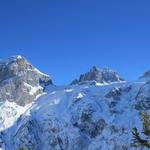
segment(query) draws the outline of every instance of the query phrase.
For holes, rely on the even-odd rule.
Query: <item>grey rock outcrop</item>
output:
[[[138,110],[149,110],[150,108],[150,82],[148,82],[144,84],[140,89],[136,97],[136,103],[135,108]]]
[[[89,86],[85,88],[85,85],[73,86],[69,86],[68,89],[73,88],[70,91],[65,89],[59,89],[52,93],[45,95],[36,101],[29,112],[19,119],[14,127],[12,127],[8,130],[5,131],[6,137],[8,138],[3,141],[7,144],[5,148],[6,150],[10,150],[8,142],[10,145],[11,149],[18,150],[18,148],[22,147],[27,150],[33,149],[38,150],[39,147],[42,150],[71,150],[69,149],[78,150],[127,150],[125,149],[135,150],[130,144],[132,136],[132,129],[136,124],[140,125],[139,111],[136,109],[134,109],[134,102],[136,102],[135,95],[137,95],[142,84],[137,83],[131,87],[130,84],[124,83],[119,84],[115,84],[106,86]],[[13,142],[12,145],[7,139],[11,138]]]
[[[80,76],[80,78],[75,80],[72,84],[78,84],[75,86],[70,85],[64,86],[50,86],[45,89],[46,94],[38,98],[31,106],[21,107],[33,101],[37,96],[42,93],[44,89],[47,85],[52,84],[52,80],[47,75],[43,74],[36,69],[24,58],[19,56],[16,56],[0,62],[0,102],[6,101],[4,106],[0,105],[0,125],[5,127],[0,130],[0,149],[4,147],[5,150],[86,150],[148,150],[144,148],[134,148],[131,146],[132,134],[132,129],[136,126],[141,130],[142,127],[139,112],[141,111],[150,109],[150,82],[121,82],[124,81],[115,71],[108,69],[99,70],[98,68],[94,67],[87,73]],[[6,125],[12,121],[13,116],[16,117],[15,121],[10,125]],[[22,113],[16,116],[17,113],[24,108],[26,109]],[[8,102],[9,101],[17,102],[17,104]],[[99,82],[101,86],[97,86]]]
[[[15,102],[18,104],[23,106],[31,102],[35,99],[37,95],[41,94],[43,91],[43,87],[44,87],[49,84],[52,84],[52,81],[48,75],[43,74],[31,65],[24,57],[18,56],[14,56],[2,61],[1,59],[0,64],[0,100],[1,102],[6,101],[6,100]]]
[[[141,75],[139,79],[143,81],[150,81],[150,70],[146,71],[142,76]]]
[[[84,74],[80,75],[79,79],[75,79],[71,84],[81,84],[85,82],[91,81],[95,81],[95,82],[103,84],[103,83],[107,83],[120,82],[125,80],[119,76],[116,72],[107,68],[105,68],[101,70],[94,66],[90,69],[90,71]]]
[[[18,132],[17,132],[13,138],[13,140],[14,140],[16,144],[15,145],[15,149],[18,150],[23,149],[27,150],[25,149],[30,150],[40,150],[40,143],[38,143],[40,140],[39,135],[38,135],[36,130],[38,129],[38,125],[35,120],[31,120],[33,119],[29,117],[27,117],[22,121],[22,125]]]

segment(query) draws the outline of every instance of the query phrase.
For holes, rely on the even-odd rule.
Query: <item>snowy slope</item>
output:
[[[56,86],[52,84],[52,80],[46,75],[42,73],[31,65],[27,60],[20,56],[15,56],[0,62],[0,149],[5,150],[72,150],[135,150],[130,144],[132,137],[132,128],[136,126],[138,129],[142,129],[139,112],[150,110],[150,71],[148,71],[136,81],[132,82],[127,82],[114,71],[107,68],[101,70],[96,67],[91,68],[87,73],[81,75],[78,79],[73,81],[71,85],[63,86]],[[142,147],[136,150],[147,150]]]
[[[42,73],[37,69],[30,64],[24,57],[20,56],[13,56],[4,60],[0,60],[0,146],[1,148],[3,144],[4,145],[2,141],[3,130],[5,130],[13,125],[16,120],[27,110],[38,97],[44,94],[44,89],[48,84],[52,84],[52,81],[48,75]]]
[[[133,149],[130,145],[132,134],[131,132],[132,128],[136,126],[140,129],[141,125],[139,116],[139,112],[145,110],[144,106],[140,105],[141,109],[137,109],[137,105],[139,105],[140,99],[137,100],[137,96],[139,92],[147,83],[143,82],[126,82],[122,83],[115,83],[113,84],[100,86],[88,84],[68,86],[64,87],[60,87],[54,88],[45,95],[39,98],[17,122],[10,128],[4,132],[4,140],[6,144],[5,150],[18,150],[19,148],[23,148],[29,150],[71,150],[69,149],[78,150],[120,150]],[[146,94],[144,89],[143,94]],[[148,84],[147,88],[150,87]]]
[[[42,73],[37,69],[30,64],[24,57],[17,55],[19,56],[13,56],[4,60],[0,60],[0,132],[4,129],[5,129],[11,126],[16,120],[19,116],[25,112],[29,106],[31,106],[32,102],[44,93],[44,88],[45,88],[47,84],[52,84],[52,82],[49,76]]]

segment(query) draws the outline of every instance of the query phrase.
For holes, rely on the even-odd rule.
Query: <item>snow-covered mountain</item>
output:
[[[0,107],[0,116],[4,118],[0,123],[1,134],[0,135],[1,140],[0,143],[2,150],[81,150],[136,150],[130,145],[132,137],[132,128],[136,126],[138,129],[142,129],[140,118],[140,112],[145,110],[149,111],[150,107],[150,74],[146,73],[137,81],[129,82],[125,81],[115,72],[109,69],[105,69],[101,70],[95,67],[93,67],[89,72],[80,76],[79,80],[77,80],[70,85],[62,86],[54,86],[49,78],[44,81],[45,87],[45,94],[35,98],[28,100],[28,96],[24,99],[15,99],[12,101],[5,99]],[[38,83],[34,85],[27,81],[30,79],[31,81],[35,79],[32,75],[27,80],[23,80],[20,84],[26,83],[33,87],[37,87],[40,86],[41,80],[41,76],[37,79]],[[34,67],[31,68],[32,72],[39,73]],[[30,89],[26,94],[30,95]],[[139,150],[146,150],[143,148],[139,148]],[[47,81],[50,83],[47,87]],[[22,101],[26,101],[24,103],[22,106]],[[9,81],[10,75],[9,78],[6,77]],[[19,58],[15,58],[15,60]],[[43,86],[43,79],[42,84]]]
[[[71,84],[73,85],[74,84],[83,84],[90,81],[93,82],[93,81],[98,84],[107,84],[117,82],[122,82],[125,80],[117,74],[118,73],[108,68],[105,68],[101,70],[95,66],[93,66],[90,70],[90,71],[84,74],[80,75],[79,79],[77,79],[73,80]]]
[[[44,89],[47,85],[52,84],[52,81],[49,76],[42,73],[37,69],[30,64],[24,57],[18,56],[14,56],[4,60],[0,60],[0,132],[1,132],[5,129],[13,125],[13,124],[20,116],[22,114],[31,106],[33,101],[38,97],[44,93]],[[2,141],[0,142],[1,144],[0,145],[2,145]],[[0,138],[1,140],[1,135]]]
[[[39,71],[28,62],[24,57],[18,56],[14,56],[4,60],[0,61],[0,102],[6,101],[6,100],[15,102],[19,105],[23,106],[33,101],[34,98],[43,92],[43,86],[50,84],[52,84],[52,81],[49,76],[44,74]]]

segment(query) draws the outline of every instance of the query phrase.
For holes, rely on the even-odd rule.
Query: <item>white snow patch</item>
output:
[[[56,92],[57,91],[53,91],[52,93],[51,91],[51,95],[55,94]]]
[[[19,55],[15,58],[20,59],[22,59],[22,57],[23,56]]]
[[[110,85],[117,84],[126,83],[126,81],[121,81],[117,82],[113,82],[109,83],[106,82],[102,83],[96,82],[96,86],[101,86]]]
[[[84,97],[83,93],[78,93],[77,98],[78,99]]]
[[[67,89],[66,92],[72,92],[74,90],[72,89]]]
[[[32,87],[30,92],[28,93],[31,95],[37,94],[36,93],[37,91],[41,89],[43,89],[39,86],[37,87]]]
[[[42,87],[40,86],[36,86],[34,87],[24,82],[24,85],[29,88],[30,88],[30,90],[29,94],[32,95],[36,94],[37,91],[42,89]]]
[[[0,131],[2,131],[4,129],[8,128],[14,124],[14,123],[20,115],[24,113],[31,105],[32,104],[29,104],[23,107],[16,104],[17,103],[11,102],[6,101],[5,103],[4,101],[4,103],[0,105],[0,111],[1,109],[0,114]]]
[[[49,75],[43,73],[36,68],[34,68],[34,72],[35,71],[40,74],[45,76],[50,77]]]

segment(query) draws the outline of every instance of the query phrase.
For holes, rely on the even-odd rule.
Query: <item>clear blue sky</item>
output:
[[[60,84],[68,83],[80,74],[88,70],[91,66],[96,65],[101,68],[107,66],[116,70],[127,80],[133,80],[138,78],[145,70],[150,69],[150,0],[0,0],[0,58],[4,58],[18,54],[25,56],[31,63],[42,71],[52,76],[55,83]]]

